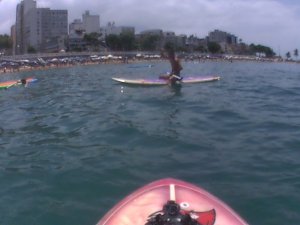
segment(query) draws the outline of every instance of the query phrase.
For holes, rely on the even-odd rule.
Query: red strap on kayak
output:
[[[214,225],[216,218],[216,213],[215,209],[212,209],[212,210],[204,212],[187,211],[183,211],[184,214],[188,214],[194,219],[201,225]]]

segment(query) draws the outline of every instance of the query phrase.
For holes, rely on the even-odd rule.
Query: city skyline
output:
[[[167,0],[154,4],[152,0],[123,0],[116,3],[108,0],[102,0],[101,2],[89,0],[85,1],[84,7],[75,0],[37,0],[38,7],[49,7],[53,9],[66,9],[69,13],[69,23],[83,14],[85,10],[90,10],[92,14],[100,14],[100,25],[104,27],[108,21],[115,21],[117,25],[124,26],[134,26],[137,32],[149,29],[162,29],[168,31],[173,31],[177,34],[195,35],[201,38],[206,36],[211,31],[215,29],[223,30],[234,34],[247,43],[263,44],[271,47],[276,52],[282,55],[300,46],[300,32],[297,28],[300,18],[300,3],[295,0],[280,1],[278,0],[219,0],[212,1],[206,0],[187,0],[183,1],[175,0]],[[10,28],[15,22],[16,5],[21,0],[2,0],[0,3],[0,34],[10,33]]]

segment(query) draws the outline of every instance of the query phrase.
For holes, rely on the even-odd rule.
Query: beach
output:
[[[60,68],[64,68],[82,65],[112,64],[127,64],[141,62],[149,63],[163,60],[167,60],[160,57],[159,53],[156,52],[152,53],[144,52],[146,53],[127,52],[105,53],[100,54],[96,52],[91,53],[87,52],[85,53],[74,53],[48,54],[26,55],[3,57],[0,60],[0,74],[40,70],[46,70]],[[183,61],[189,61],[201,63],[208,61],[216,61],[214,62],[223,61],[227,62],[248,61],[260,62],[291,63],[298,63],[300,62],[291,60],[287,61],[280,58],[261,58],[253,56],[225,55],[188,54],[179,53],[180,59]]]
[[[60,68],[65,68],[82,65],[112,64],[129,63],[145,60],[144,58],[135,58],[124,56],[114,56],[110,54],[105,56],[101,56],[93,54],[79,54],[81,55],[74,54],[70,55],[60,54],[53,55],[47,55],[32,57],[28,58],[27,56],[20,56],[16,59],[10,57],[10,58],[3,59],[1,60],[8,63],[0,66],[0,74],[7,73],[11,73],[28,71],[39,70],[46,70]],[[152,59],[147,59],[147,61],[154,61],[153,57]]]

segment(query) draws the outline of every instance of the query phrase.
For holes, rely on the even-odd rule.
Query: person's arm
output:
[[[171,75],[174,74],[174,73],[176,69],[176,63],[177,63],[175,59],[173,58],[169,58],[169,59],[171,66]]]
[[[183,68],[179,59],[178,58],[178,63],[180,71],[183,69]]]

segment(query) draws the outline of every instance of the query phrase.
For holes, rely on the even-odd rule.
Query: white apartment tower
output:
[[[30,16],[32,12],[36,9],[36,1],[32,0],[25,0],[23,1],[17,5],[16,14],[15,34],[16,36],[16,50],[15,48],[16,54],[21,54],[25,52],[26,52],[26,48],[28,44],[28,39],[27,39],[30,34],[30,27],[32,23],[32,17]]]
[[[62,39],[68,35],[68,14],[67,10],[51,10],[48,8],[37,8],[36,1],[32,0],[23,0],[17,5],[16,20],[16,40],[15,47],[16,45],[15,54],[24,54],[29,52],[30,48],[40,52],[48,51],[50,49],[56,50],[53,43],[58,39]],[[62,46],[55,46],[58,48],[62,48]]]
[[[99,33],[100,31],[100,16],[98,15],[90,15],[90,13],[91,12],[87,11],[82,15],[82,20],[85,31],[87,34],[92,33]]]
[[[89,11],[86,11],[82,16],[82,20],[80,19],[75,19],[69,26],[69,34],[72,36],[82,36],[85,34],[96,33],[100,33],[100,16],[98,15],[90,15]]]

